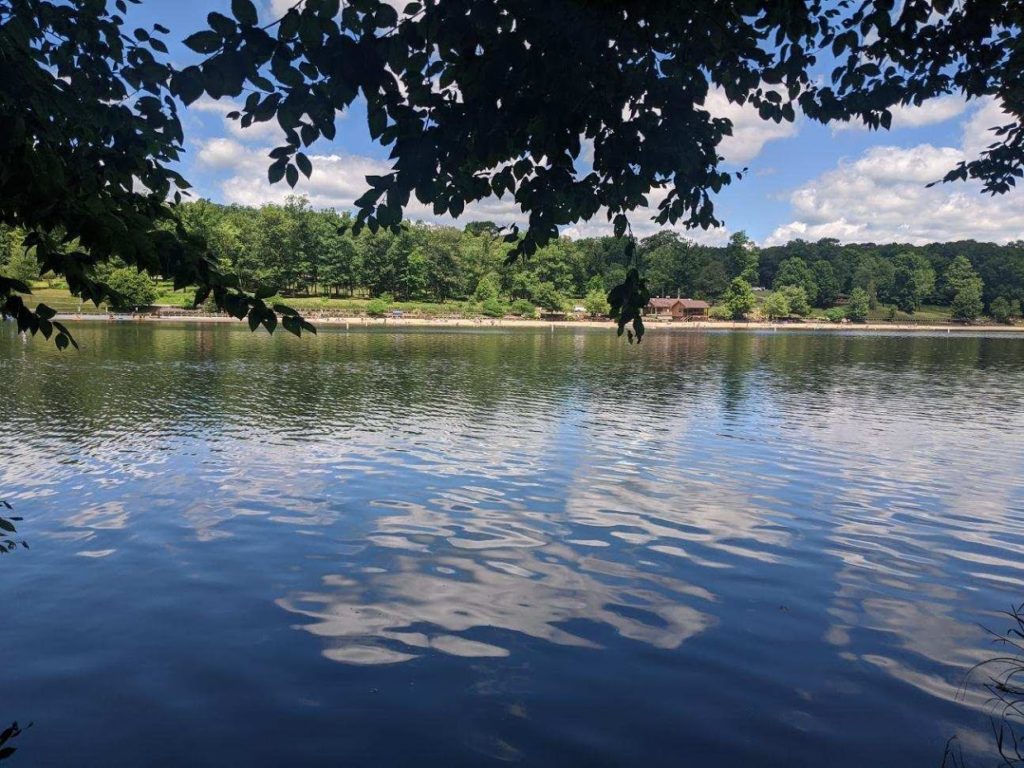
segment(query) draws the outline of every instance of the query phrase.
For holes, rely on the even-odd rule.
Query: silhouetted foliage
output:
[[[995,638],[996,643],[1005,648],[1005,652],[976,666],[969,672],[964,685],[970,684],[970,675],[983,671],[987,677],[983,685],[990,694],[991,722],[1000,764],[1009,768],[1024,766],[1024,673],[1024,604],[1012,608],[1004,614],[1011,620],[1011,626],[1002,634],[989,631]],[[942,765],[951,768],[966,768],[967,764],[954,738],[947,745]]]
[[[0,516],[0,554],[10,552],[17,548],[19,545],[27,549],[29,545],[24,540],[19,541],[13,538],[17,533],[15,522],[20,522],[23,518],[15,516]],[[4,500],[0,500],[0,507],[8,511],[12,509],[10,503]]]

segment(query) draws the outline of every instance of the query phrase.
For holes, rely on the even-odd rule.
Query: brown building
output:
[[[646,308],[646,314],[662,318],[669,318],[673,320],[692,321],[708,319],[710,306],[707,302],[693,299],[671,298],[651,298]]]

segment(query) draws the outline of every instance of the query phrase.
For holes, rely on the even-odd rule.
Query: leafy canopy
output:
[[[398,227],[413,196],[439,214],[460,215],[468,203],[509,194],[524,213],[528,228],[508,231],[512,258],[531,255],[567,224],[605,214],[620,237],[629,232],[628,212],[657,200],[656,221],[704,228],[718,224],[712,196],[743,172],[724,169],[718,147],[733,127],[705,107],[713,88],[735,103],[752,105],[764,120],[793,121],[798,111],[819,122],[858,120],[873,128],[890,127],[892,107],[950,94],[998,97],[1009,114],[986,153],[951,169],[945,180],[977,178],[990,193],[1006,192],[1024,172],[1020,36],[1024,7],[1013,0],[953,3],[949,0],[777,0],[696,0],[676,5],[646,0],[624,3],[571,0],[416,0],[400,11],[379,0],[299,0],[282,17],[263,24],[251,0],[232,0],[231,17],[215,12],[185,42],[198,57],[180,69],[169,63],[160,25],[125,33],[123,0],[108,9],[105,0],[0,0],[0,223],[23,227],[42,269],[64,275],[74,292],[99,302],[109,291],[92,269],[110,259],[199,288],[198,301],[210,296],[232,314],[273,331],[280,313],[293,333],[311,326],[285,307],[266,307],[267,290],[246,294],[208,258],[206,242],[185,236],[168,217],[168,202],[188,185],[172,168],[184,143],[176,106],[202,97],[247,97],[235,117],[244,125],[276,119],[288,138],[268,158],[268,178],[294,185],[314,170],[305,149],[321,137],[334,138],[336,115],[359,98],[366,100],[369,135],[390,149],[391,172],[367,178],[368,191],[356,201],[355,227]],[[612,318],[639,338],[647,287],[635,262],[609,296]],[[28,286],[6,278],[0,283],[4,314],[16,316],[22,328],[48,332],[44,314],[21,303]]]

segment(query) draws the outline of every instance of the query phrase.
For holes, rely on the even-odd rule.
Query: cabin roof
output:
[[[706,309],[710,307],[708,303],[700,300],[664,297],[656,297],[650,299],[648,306],[657,309],[669,309],[677,305],[681,305],[685,309]]]

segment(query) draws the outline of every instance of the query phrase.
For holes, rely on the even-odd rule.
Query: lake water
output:
[[[956,734],[971,759],[990,759],[994,747],[979,679],[959,690],[969,667],[997,651],[982,628],[1006,629],[1000,612],[1024,601],[1024,410],[1024,338],[976,335],[762,334],[652,331],[638,348],[602,331],[322,331],[318,338],[254,335],[241,327],[85,323],[76,327],[81,354],[18,338],[9,323],[0,328],[0,497],[12,503],[31,548],[0,557],[4,612],[0,625],[0,721],[32,721],[9,764],[16,766],[446,766],[518,763],[534,766],[939,766],[947,738]]]

